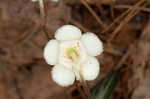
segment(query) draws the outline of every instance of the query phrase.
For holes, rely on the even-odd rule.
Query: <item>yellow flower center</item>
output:
[[[67,59],[68,58],[71,60],[75,63],[79,62],[78,61],[79,56],[79,52],[77,48],[78,47],[75,47],[71,48],[66,48]]]

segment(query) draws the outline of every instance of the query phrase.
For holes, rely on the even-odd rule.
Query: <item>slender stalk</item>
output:
[[[87,98],[84,91],[81,87],[82,86],[79,86],[76,82],[76,86],[78,90],[82,96],[80,96],[84,99],[88,99]]]
[[[40,12],[42,23],[42,27],[43,31],[47,38],[47,40],[51,40],[50,39],[45,27],[46,23],[46,17],[44,4],[43,0],[39,0]]]
[[[45,26],[43,26],[43,31],[45,35],[47,38],[47,40],[51,40],[50,39],[48,32],[46,30]]]
[[[84,79],[82,74],[83,73],[79,72],[80,78],[80,80],[82,84],[83,88],[86,93],[88,97],[88,99],[92,99],[91,93],[87,83]]]
[[[43,9],[45,9],[43,0],[39,0],[40,12],[43,24],[44,25],[46,21],[44,20],[46,20],[45,17],[45,10]]]
[[[73,67],[74,70],[75,68],[76,72],[77,70],[80,76],[80,81],[83,87],[83,89],[85,93],[88,97],[88,99],[92,99],[91,92],[90,94],[90,89],[89,89],[87,84],[83,77],[82,73],[80,73],[82,72],[77,69],[76,68],[75,64]],[[74,59],[72,60],[76,63],[78,59],[78,57],[77,52],[72,49],[68,50],[68,56],[72,58],[70,59]]]

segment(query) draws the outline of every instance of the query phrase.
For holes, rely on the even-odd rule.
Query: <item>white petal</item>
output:
[[[57,64],[58,60],[59,44],[57,40],[50,40],[46,45],[44,49],[44,57],[47,63],[51,65],[53,65]]]
[[[98,77],[100,66],[98,61],[95,57],[91,57],[89,56],[87,61],[81,66],[81,72],[83,76],[84,79],[87,80],[92,80],[96,79],[97,75]]]
[[[56,31],[55,36],[55,38],[58,40],[76,40],[80,38],[81,37],[81,33],[80,29],[72,25],[65,25],[61,27]]]
[[[67,86],[72,85],[73,84],[75,80],[75,76],[73,72],[66,68],[60,65],[55,65],[57,66],[54,66],[51,73],[52,75],[53,80],[58,84],[64,87]]]
[[[86,49],[88,54],[91,56],[95,56],[100,55],[103,51],[103,45],[99,38],[94,34],[92,33],[85,33],[81,38],[81,40]]]

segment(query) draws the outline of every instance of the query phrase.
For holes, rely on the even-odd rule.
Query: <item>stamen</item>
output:
[[[68,48],[66,49],[67,53],[67,57],[73,61],[75,63],[79,62],[78,61],[79,56],[78,51],[76,47],[72,47],[74,48]]]

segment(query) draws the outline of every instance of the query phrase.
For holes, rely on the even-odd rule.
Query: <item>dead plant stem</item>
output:
[[[111,28],[121,19],[125,16],[131,11],[137,8],[137,6],[141,5],[144,1],[145,3],[145,0],[142,0],[138,2],[133,6],[119,16],[106,28],[102,31],[104,33],[108,31],[109,29],[110,31],[110,27]]]
[[[103,21],[101,19],[95,12],[94,10],[93,12],[93,10],[88,4],[85,0],[80,0],[81,2],[89,11],[94,17],[101,26],[103,29],[105,26],[105,25]]]
[[[115,5],[115,8],[122,9],[128,9],[132,7],[131,5]],[[150,8],[141,7],[137,7],[136,9],[147,12],[150,12]]]
[[[112,40],[115,36],[123,27],[124,26],[138,13],[141,11],[134,8],[136,8],[140,6],[140,4],[136,6],[135,6],[131,12],[125,17],[127,18],[124,18],[123,22],[122,20],[119,26],[113,31],[109,39],[108,38],[108,42],[111,42]],[[141,2],[141,4],[145,2],[146,1],[144,0],[140,0],[144,2]],[[145,4],[146,4],[147,3],[145,3]],[[145,6],[145,5],[144,4],[144,6]]]
[[[47,40],[50,40],[49,36],[46,30],[46,17],[44,4],[43,0],[39,0],[40,11],[42,23],[42,28],[44,33],[47,38]]]
[[[87,83],[84,79],[82,74],[81,73],[80,71],[79,73],[81,80],[82,85],[85,92],[88,97],[88,99],[92,99],[91,93]]]

